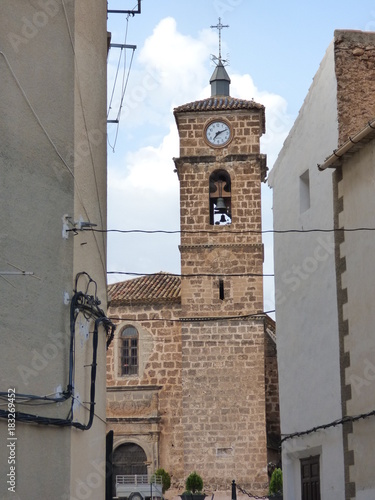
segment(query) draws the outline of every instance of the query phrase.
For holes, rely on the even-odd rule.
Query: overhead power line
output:
[[[225,229],[225,234],[292,234],[314,233],[357,232],[371,232],[375,231],[375,228],[369,227],[358,227],[354,228],[334,228],[326,229],[322,228],[302,229],[286,229],[246,230],[226,230]],[[131,229],[127,230],[117,229],[103,229],[93,228],[83,228],[79,231],[90,231],[102,233],[138,234],[203,234],[222,235],[224,232],[217,230],[157,230]],[[78,233],[78,228],[68,230],[72,232]],[[221,228],[228,226],[220,226]]]
[[[148,317],[145,321],[149,322],[158,321],[162,321],[174,323],[200,322],[217,321],[233,321],[246,319],[259,318],[264,318],[270,314],[275,313],[275,310],[270,310],[266,311],[260,311],[260,312],[242,315],[222,316],[215,316],[193,317],[170,318],[156,317]],[[132,322],[137,321],[142,323],[143,319],[138,319],[134,317],[112,316],[109,319],[112,321],[127,321]]]
[[[163,273],[164,276],[179,277],[183,278],[198,277],[274,277],[274,274],[250,273],[206,273],[184,274],[180,274],[164,272]],[[114,274],[134,276],[157,276],[161,273],[139,273],[135,272],[113,271],[108,271],[107,274]]]

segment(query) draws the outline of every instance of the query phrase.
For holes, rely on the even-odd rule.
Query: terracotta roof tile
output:
[[[139,278],[124,281],[109,285],[108,292],[110,305],[126,305],[140,303],[163,302],[180,302],[180,290],[181,280],[179,276],[172,276],[165,273],[161,272],[153,275],[143,276]]]
[[[228,96],[214,96],[216,97],[206,98],[207,99],[192,102],[182,105],[174,109],[174,113],[185,112],[192,111],[190,112],[205,110],[203,111],[215,110],[227,110],[250,109],[255,109],[264,110],[264,105],[259,104],[252,100],[251,101],[235,98]]]

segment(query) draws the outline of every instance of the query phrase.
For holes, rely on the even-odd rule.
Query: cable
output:
[[[133,48],[133,50],[129,67],[124,90],[123,90],[120,104],[119,109],[116,120],[117,121],[117,125],[114,143],[113,142],[113,146],[108,142],[109,145],[113,151],[114,153],[116,145],[118,136],[119,128],[121,113],[123,105],[123,102],[127,88],[131,69],[133,61],[134,55],[135,50]]]
[[[115,326],[100,307],[100,301],[97,296],[97,283],[85,272],[76,274],[74,292],[71,300],[70,317],[70,336],[68,382],[67,389],[61,393],[54,393],[59,396],[53,399],[53,394],[42,396],[23,394],[15,394],[15,404],[22,405],[38,405],[58,403],[71,399],[71,405],[67,418],[54,418],[21,412],[15,412],[15,413],[0,409],[0,418],[7,418],[10,414],[16,420],[28,423],[34,423],[46,425],[67,426],[74,427],[81,430],[87,430],[91,428],[95,414],[94,410],[95,406],[95,388],[97,364],[97,355],[99,331],[99,326],[102,325],[106,333],[106,341],[107,349],[114,336]],[[89,418],[87,423],[83,423],[74,421],[74,403],[77,399],[74,395],[75,351],[76,323],[77,317],[81,312],[86,319],[94,319],[94,330],[92,333],[92,356],[90,384]],[[86,277],[87,280],[85,292],[77,290],[79,281],[82,277]],[[0,399],[4,400],[8,393],[0,392]],[[93,295],[87,293],[93,288]]]
[[[138,321],[140,322],[145,321],[149,322],[158,321],[162,321],[174,323],[200,322],[205,321],[205,322],[212,321],[224,321],[239,320],[255,318],[265,318],[267,315],[275,312],[275,310],[270,310],[266,311],[262,311],[257,313],[253,313],[245,315],[222,316],[216,317],[217,316],[195,317],[189,317],[173,319],[171,318],[153,318],[141,319],[122,317],[111,316],[109,319],[115,321]]]
[[[134,233],[143,234],[208,234],[216,235],[231,234],[238,234],[242,235],[249,234],[282,234],[317,233],[356,232],[375,231],[375,228],[368,227],[346,228],[339,228],[325,229],[321,228],[305,229],[292,229],[278,230],[274,229],[262,230],[226,230],[225,233],[215,230],[147,230],[135,229],[131,230],[109,229],[100,229],[89,227],[91,228],[83,228],[79,231],[90,231],[102,233],[113,233],[130,234]],[[76,228],[72,229],[67,230],[78,234],[79,229]]]
[[[116,85],[119,71],[121,60],[123,53],[124,49],[122,46],[121,49],[118,61],[115,77],[113,87],[109,104],[107,112],[107,119],[109,118],[109,114],[112,108],[112,103],[114,95]]]
[[[226,273],[207,273],[185,274],[177,274],[173,273],[163,272],[163,276],[178,277],[182,278],[201,277],[274,277],[274,274],[250,273],[232,273],[234,274]],[[142,273],[119,271],[107,271],[107,274],[114,274],[136,276],[157,276],[161,273]]]
[[[52,139],[43,125],[32,105],[28,98],[12,68],[5,54],[0,50],[0,55],[2,55],[19,89],[20,90],[34,117],[56,153],[63,163],[65,167],[73,178],[74,178],[73,172],[57,149],[57,148]]]
[[[82,406],[85,410],[90,411],[90,408],[89,408],[82,402],[72,396],[72,398],[77,400],[79,402],[80,406]],[[107,424],[106,420],[105,420],[96,413],[94,411],[94,416],[96,417],[104,423]]]
[[[113,146],[110,142],[108,137],[107,140],[108,144],[114,153],[116,147],[119,130],[121,112],[125,95],[127,89],[135,51],[135,48],[133,48],[131,59],[126,77],[125,78],[126,70],[126,49],[121,48],[121,51],[119,59],[114,83],[110,102],[107,117],[111,108],[113,97],[115,90],[121,59],[122,53],[124,49],[124,62],[122,83],[120,104],[116,118],[116,124],[117,122],[115,137],[113,144]],[[126,18],[126,27],[124,39],[124,46],[126,46],[127,39],[128,35],[129,22],[130,14],[128,14]]]
[[[287,440],[292,438],[310,434],[316,432],[320,430],[324,430],[339,425],[343,425],[349,423],[355,422],[359,420],[368,418],[375,415],[375,410],[354,416],[346,416],[340,419],[338,419],[328,424],[322,424],[324,425],[317,426],[305,431],[296,432],[291,434],[285,435],[281,440],[281,444]]]

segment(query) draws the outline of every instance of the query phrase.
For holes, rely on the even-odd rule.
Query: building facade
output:
[[[129,450],[135,444],[148,473],[161,466],[171,474],[176,494],[183,491],[185,478],[195,470],[203,477],[206,491],[229,491],[233,479],[255,494],[265,494],[268,486],[267,462],[278,459],[277,451],[270,449],[267,454],[267,432],[273,444],[278,436],[278,396],[274,323],[263,314],[263,296],[260,186],[267,170],[265,156],[260,153],[259,140],[265,129],[264,107],[254,102],[232,98],[229,94],[229,78],[220,59],[211,81],[212,94],[210,98],[180,106],[174,110],[180,138],[180,157],[173,160],[180,183],[181,255],[181,278],[160,274],[111,285],[109,289],[111,316],[119,323],[114,343],[108,357],[108,426],[114,433],[114,471],[133,470]]]
[[[105,494],[105,389],[107,324],[103,323],[106,305],[106,234],[76,231],[85,222],[106,229],[106,60],[107,56],[106,1],[97,0],[88,6],[86,1],[43,0],[36,2],[17,2],[5,0],[1,4],[0,29],[0,128],[1,132],[0,159],[0,204],[1,208],[0,253],[1,336],[0,373],[2,399],[6,401],[1,410],[0,435],[4,446],[0,456],[1,498],[82,498],[103,499]]]
[[[372,310],[367,301],[371,300],[372,265],[365,259],[374,240],[371,232],[347,232],[342,229],[366,227],[370,224],[372,179],[373,175],[373,135],[371,125],[374,115],[375,33],[337,30],[322,62],[300,112],[269,177],[274,197],[274,230],[297,230],[301,232],[275,234],[276,315],[278,328],[278,352],[284,493],[287,498],[373,499],[375,483],[369,469],[374,421],[368,414],[372,409],[373,391],[371,382],[373,342],[371,338]],[[364,417],[357,421],[358,414]]]

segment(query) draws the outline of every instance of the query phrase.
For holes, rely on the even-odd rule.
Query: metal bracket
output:
[[[128,14],[133,16],[136,14],[141,14],[141,0],[138,0],[138,6],[136,10],[135,9],[131,10],[117,10],[107,9],[107,13],[115,13]]]

